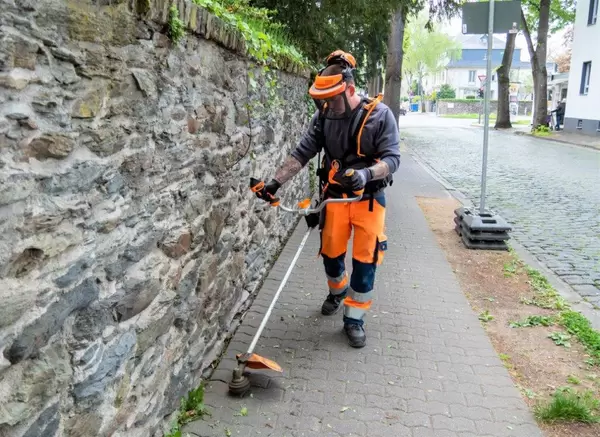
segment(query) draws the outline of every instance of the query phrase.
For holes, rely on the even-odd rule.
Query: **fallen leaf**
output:
[[[342,413],[349,409],[349,407],[345,407],[347,406],[343,407],[340,411]]]

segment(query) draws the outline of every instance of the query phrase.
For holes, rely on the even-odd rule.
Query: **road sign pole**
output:
[[[487,85],[485,89],[484,106],[484,134],[483,149],[482,170],[481,187],[480,210],[480,215],[484,214],[485,206],[487,167],[487,159],[488,151],[490,108],[492,64],[492,57],[494,33],[494,0],[489,0],[488,30],[487,61],[487,71],[486,75]]]
[[[469,34],[478,35],[487,34],[488,38],[487,53],[487,68],[485,92],[483,97],[484,115],[484,132],[480,203],[479,214],[475,213],[475,208],[465,207],[457,208],[454,212],[455,231],[459,234],[465,246],[471,249],[480,249],[509,250],[506,241],[510,239],[509,232],[513,229],[501,216],[485,210],[490,111],[493,41],[495,33],[503,34],[518,32],[521,21],[521,0],[509,0],[499,1],[489,0],[485,1],[467,2],[462,5],[462,16],[463,34]]]

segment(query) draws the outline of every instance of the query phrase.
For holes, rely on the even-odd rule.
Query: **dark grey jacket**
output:
[[[361,154],[384,161],[388,164],[391,174],[398,169],[400,163],[399,134],[397,123],[393,114],[389,107],[380,102],[373,110],[367,119],[361,135],[360,148]],[[341,160],[348,149],[353,148],[346,161],[351,162],[355,161],[357,157],[356,145],[351,144],[350,138],[351,134],[350,130],[354,117],[348,119],[336,120],[326,119],[324,123],[324,130],[327,153],[331,159]],[[305,133],[296,149],[292,152],[292,156],[304,165],[321,151],[322,145],[318,143],[314,126],[319,113],[314,113],[309,128]],[[356,169],[363,168],[370,164],[362,162],[349,166]],[[326,165],[327,169],[331,164],[328,159]],[[353,113],[354,116],[358,110],[358,106]]]

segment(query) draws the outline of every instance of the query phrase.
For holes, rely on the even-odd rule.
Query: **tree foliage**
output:
[[[439,99],[452,99],[456,98],[456,90],[453,88],[448,84],[445,84],[441,85],[440,89],[435,96]]]
[[[405,76],[416,79],[420,83],[427,74],[436,74],[440,72],[449,61],[460,57],[461,49],[460,44],[445,34],[441,33],[430,27],[430,30],[426,27],[429,20],[424,13],[420,13],[417,17],[409,22],[407,29],[407,35],[405,35],[405,49],[403,65]]]
[[[297,47],[315,64],[321,64],[327,55],[338,48],[352,52],[359,64],[359,81],[363,83],[376,75],[382,75],[387,59],[388,41],[393,17],[399,8],[403,8],[405,17],[427,9],[429,20],[424,24],[430,29],[433,25],[434,20],[452,16],[458,11],[461,0],[332,0],[318,1],[290,0],[223,0],[225,1],[242,2],[275,11],[274,18],[285,25],[287,33]]]

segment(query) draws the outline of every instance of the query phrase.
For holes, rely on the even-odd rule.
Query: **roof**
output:
[[[462,49],[460,59],[450,61],[447,65],[447,68],[472,68],[485,69],[487,65],[487,50],[481,46],[477,48],[467,49]],[[531,64],[528,62],[521,62],[520,58],[521,54],[521,49],[516,48],[513,53],[512,64],[511,68],[515,69],[520,68],[528,68]],[[496,48],[492,50],[492,66],[495,68],[501,65],[504,53],[504,45],[500,48]]]
[[[569,81],[569,74],[568,72],[566,73],[562,73],[554,74],[550,76],[550,80],[547,85],[554,85],[564,83]]]
[[[483,69],[487,69],[487,61],[483,60],[479,61],[466,61],[460,60],[458,61],[453,61],[447,64],[446,68],[464,68]],[[530,69],[532,65],[528,62],[513,62],[511,65],[511,69]],[[496,69],[501,65],[501,61],[492,60],[492,69]]]
[[[462,34],[457,37],[458,42],[461,44],[462,49],[487,49],[487,35],[462,35]],[[493,49],[504,49],[506,45],[506,41],[494,36],[493,41]]]

